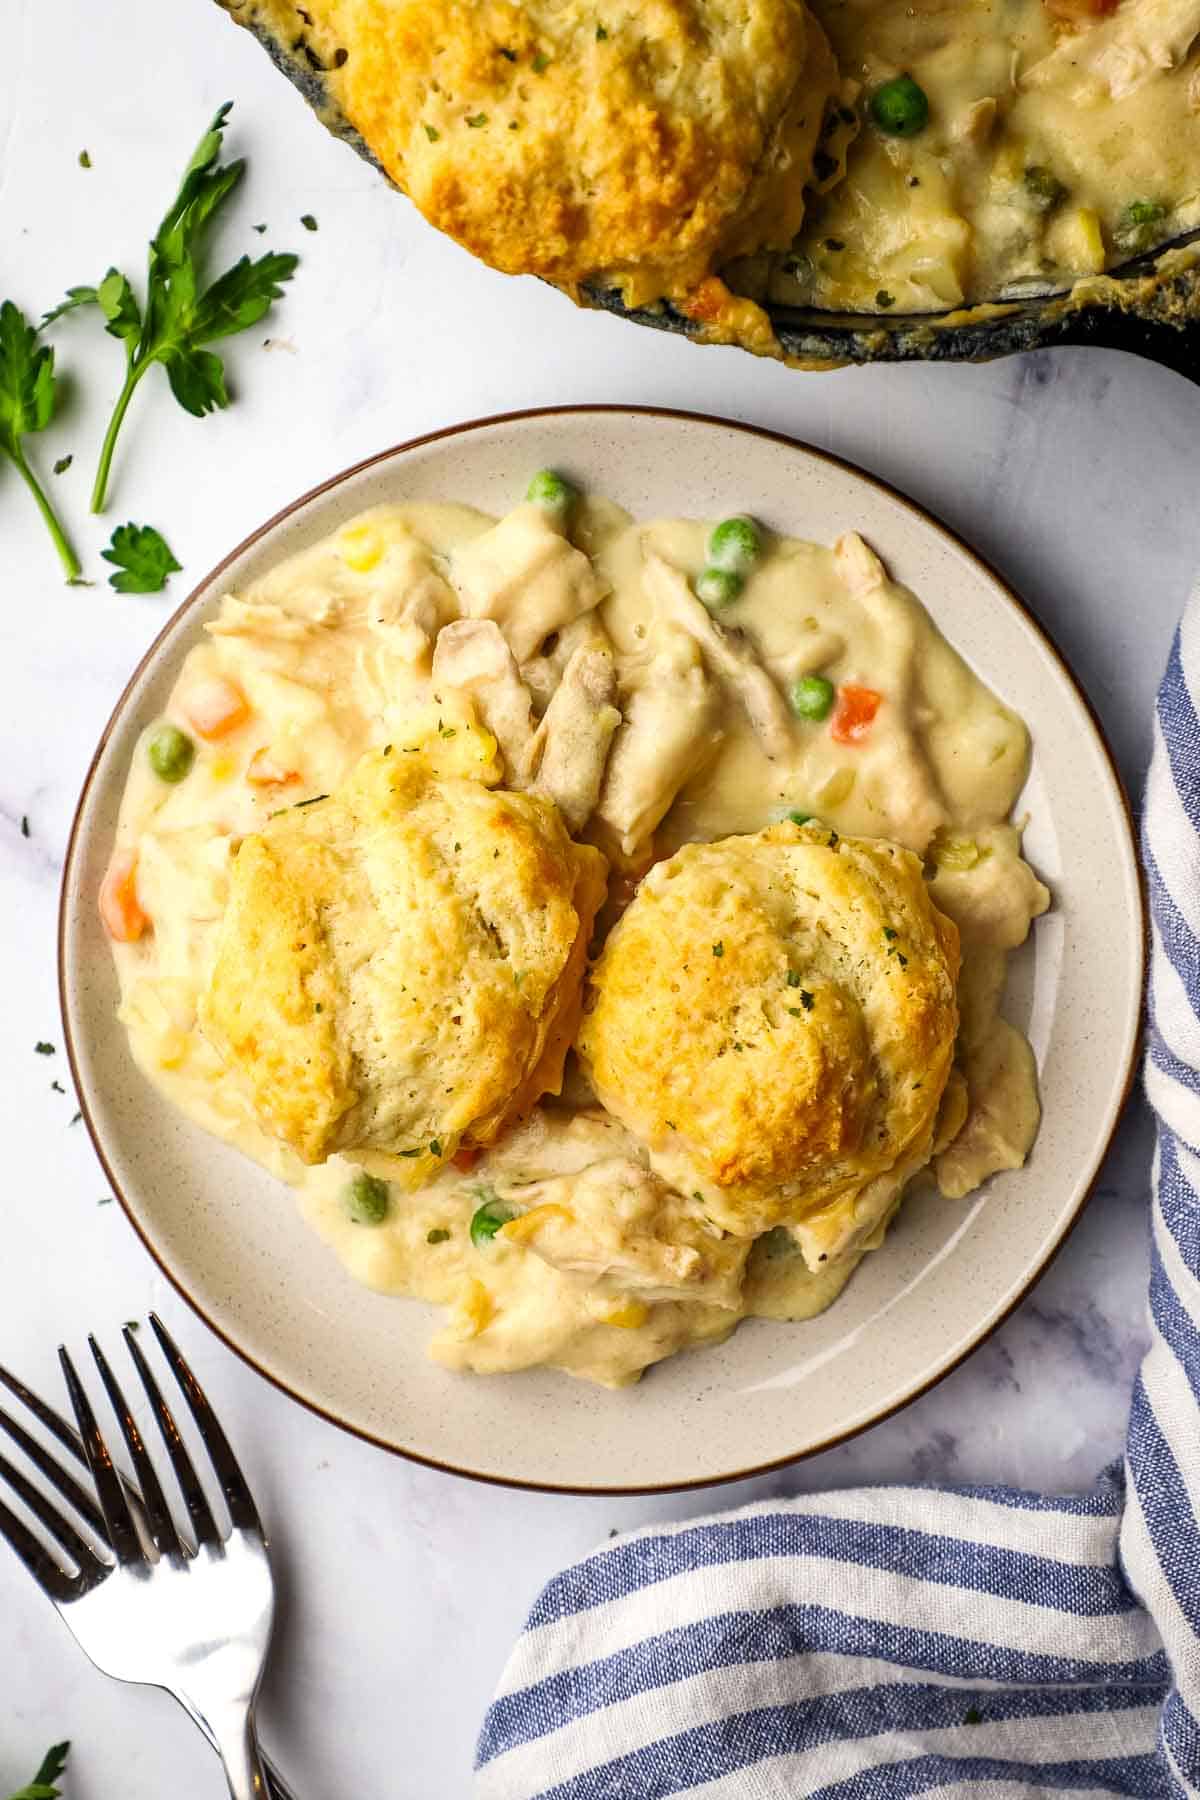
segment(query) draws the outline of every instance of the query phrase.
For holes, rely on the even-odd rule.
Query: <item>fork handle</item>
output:
[[[222,1762],[231,1800],[272,1800],[272,1791],[269,1786],[258,1747],[254,1714],[251,1708],[239,1716],[219,1721],[209,1720],[213,1741]]]
[[[264,1752],[260,1753],[261,1762],[266,1779],[266,1792],[269,1800],[294,1800],[291,1790],[287,1786],[279,1772]]]

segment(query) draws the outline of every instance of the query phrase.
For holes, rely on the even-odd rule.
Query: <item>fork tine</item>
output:
[[[86,1466],[86,1457],[80,1440],[66,1420],[0,1363],[0,1381],[78,1461]]]
[[[74,1596],[77,1584],[59,1566],[49,1552],[17,1517],[0,1500],[0,1532],[46,1594],[59,1604],[68,1601]]]
[[[121,1483],[85,1392],[65,1347],[60,1345],[58,1355],[83,1443],[84,1451],[105,1521],[108,1539],[120,1563],[145,1562],[145,1555],[127,1506]]]
[[[43,1493],[16,1466],[0,1453],[0,1475],[46,1529],[66,1551],[82,1572],[91,1579],[109,1571],[70,1523],[57,1510]]]
[[[119,1424],[132,1461],[152,1539],[161,1554],[184,1555],[184,1549],[156,1472],[124,1395],[94,1335],[89,1334],[88,1343]]]
[[[162,1350],[187,1401],[221,1485],[234,1525],[262,1532],[262,1526],[251,1491],[229,1442],[198,1380],[158,1316],[151,1312],[150,1322]]]
[[[222,1539],[211,1509],[171,1410],[162,1395],[155,1377],[131,1332],[126,1328],[124,1334],[126,1344],[141,1379],[177,1478],[198,1543],[219,1547]]]
[[[4,1409],[0,1407],[0,1426],[55,1488],[86,1521],[97,1535],[107,1542],[107,1533],[103,1518],[94,1500],[31,1435]]]

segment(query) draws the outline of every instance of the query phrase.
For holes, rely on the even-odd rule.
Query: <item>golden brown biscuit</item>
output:
[[[509,273],[536,273],[569,288],[594,280],[622,285],[630,305],[689,293],[730,257],[788,245],[798,229],[827,101],[839,85],[829,41],[801,0],[644,0],[635,8],[598,0],[343,0],[222,0],[237,21],[254,28],[303,87],[316,86],[319,109],[336,130],[347,125],[431,222],[484,260]]]
[[[898,1166],[927,1155],[954,1052],[959,935],[929,901],[919,859],[897,846],[782,823],[755,835],[687,846],[652,870],[610,937],[592,974],[578,1048],[600,1100],[652,1151],[655,1167],[685,1191],[698,1192],[710,1216],[731,1232],[746,1236],[851,1200]]]
[[[560,1086],[563,1061],[577,1022],[587,942],[605,884],[605,860],[596,850],[571,842],[552,804],[536,797],[489,789],[480,779],[435,773],[423,752],[368,752],[336,794],[286,810],[242,843],[234,862],[214,967],[200,1010],[202,1029],[240,1078],[265,1126],[311,1164],[337,1149],[371,1148],[400,1154],[417,1187],[466,1139],[485,1144],[513,1116]]]

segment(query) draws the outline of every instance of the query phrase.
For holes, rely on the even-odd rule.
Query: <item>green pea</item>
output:
[[[878,129],[888,135],[902,137],[912,137],[920,133],[928,123],[930,109],[928,99],[923,89],[906,73],[880,85],[871,96],[869,103],[870,116]]]
[[[1035,209],[1041,212],[1050,212],[1065,198],[1067,190],[1063,183],[1046,167],[1039,165],[1030,165],[1024,171],[1024,186],[1028,197]]]
[[[174,724],[164,724],[155,731],[147,746],[147,756],[154,773],[163,781],[172,785],[181,782],[189,773],[194,761],[195,747],[191,738]]]
[[[491,1242],[500,1228],[517,1216],[516,1211],[494,1197],[484,1201],[474,1213],[470,1222],[469,1231],[472,1243],[478,1249]]]
[[[556,514],[564,515],[578,498],[577,490],[554,470],[546,468],[540,470],[532,477],[525,494],[525,501],[535,503]]]
[[[761,545],[758,530],[753,520],[745,516],[734,516],[720,522],[709,535],[707,550],[709,565],[713,568],[743,576],[747,575],[760,553]]]
[[[823,721],[828,715],[833,705],[835,694],[834,684],[824,677],[810,674],[793,683],[789,696],[791,707],[797,717],[814,722]]]
[[[344,1189],[344,1202],[346,1211],[351,1221],[357,1224],[373,1226],[380,1224],[387,1215],[390,1201],[390,1190],[387,1182],[359,1169]]]
[[[1114,233],[1115,245],[1124,252],[1133,253],[1149,250],[1161,235],[1160,228],[1167,215],[1167,209],[1159,203],[1145,199],[1135,199],[1126,205],[1117,222]]]
[[[743,576],[729,568],[705,567],[695,581],[695,591],[702,603],[711,610],[721,610],[736,600],[744,585]]]

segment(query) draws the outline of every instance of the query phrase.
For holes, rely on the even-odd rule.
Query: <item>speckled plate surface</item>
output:
[[[332,1420],[395,1451],[482,1479],[596,1492],[662,1488],[731,1479],[827,1447],[904,1405],[947,1373],[1003,1319],[1041,1272],[1077,1216],[1108,1144],[1135,1065],[1143,968],[1144,911],[1127,808],[1097,723],[1056,651],[1005,585],[955,537],[889,488],[818,451],[763,432],[697,416],[620,408],[579,408],[513,415],[460,427],[402,446],[338,476],[273,519],[214,570],[167,625],[120,698],[85,783],[66,863],[60,925],[60,974],[66,1039],[87,1125],[127,1215],[169,1277],[215,1331],[277,1385]],[[1022,806],[1030,816],[1026,850],[1056,902],[1012,965],[1006,1011],[1032,1039],[1043,1085],[1044,1124],[1029,1163],[961,1203],[921,1194],[908,1201],[881,1252],[868,1256],[833,1309],[805,1325],[746,1322],[724,1346],[681,1355],[651,1371],[637,1387],[613,1393],[546,1371],[486,1379],[451,1375],[425,1359],[432,1309],[359,1289],[301,1219],[288,1189],[175,1113],[134,1067],[115,1013],[117,982],[93,902],[109,852],[126,771],[138,732],[161,708],[181,659],[224,594],[337,528],[349,515],[380,501],[463,499],[500,514],[540,465],[553,464],[639,515],[755,513],[779,531],[829,542],[847,528],[861,531],[979,673],[1031,725],[1035,755]]]

